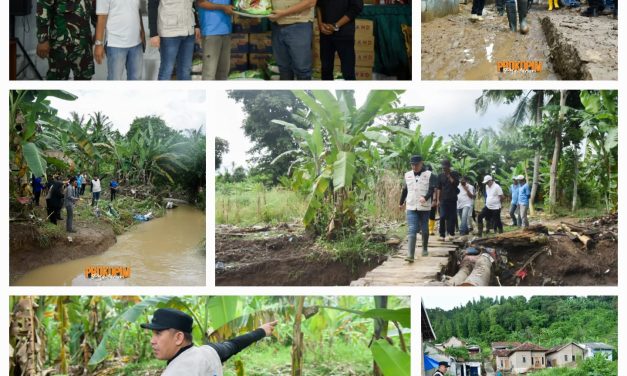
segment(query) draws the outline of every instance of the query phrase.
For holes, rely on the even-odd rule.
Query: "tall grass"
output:
[[[287,222],[300,221],[306,208],[306,196],[279,187],[267,188],[262,183],[244,183],[219,183],[216,189],[216,223],[243,226],[248,226],[258,224],[277,224]]]

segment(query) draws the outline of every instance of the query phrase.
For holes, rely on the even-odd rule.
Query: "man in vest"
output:
[[[312,74],[312,51],[314,8],[317,0],[272,0],[273,12],[269,17],[272,22],[272,41],[273,55],[278,66],[281,80],[311,80]]]
[[[191,80],[192,62],[195,42],[200,40],[200,30],[197,20],[194,6],[195,0],[148,0],[148,13],[151,42],[152,46],[160,49],[160,64],[158,76],[158,80],[170,80],[175,67],[177,80]]]
[[[448,372],[448,368],[451,366],[446,361],[443,361],[439,362],[438,370],[432,375],[434,376],[443,376]]]
[[[422,256],[428,256],[428,241],[429,235],[428,222],[432,204],[432,197],[438,183],[436,178],[431,171],[426,170],[421,156],[416,155],[411,157],[410,162],[413,170],[407,172],[404,176],[404,186],[399,205],[400,210],[405,206],[408,224],[408,254],[405,260],[413,263],[416,245],[417,232],[420,231],[422,238]]]
[[[265,324],[254,331],[222,343],[211,343],[201,346],[194,346],[192,339],[193,318],[187,314],[176,309],[162,308],[154,312],[151,322],[146,324],[141,324],[141,328],[153,330],[151,345],[156,358],[162,360],[167,360],[167,366],[161,376],[178,376],[182,375],[189,376],[223,376],[222,363],[252,344],[272,334],[277,321]]]

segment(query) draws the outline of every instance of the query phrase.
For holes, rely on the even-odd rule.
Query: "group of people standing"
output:
[[[61,213],[63,206],[66,210],[66,231],[69,233],[74,233],[73,218],[75,204],[84,195],[87,185],[91,185],[91,193],[92,195],[91,206],[95,208],[98,204],[102,190],[101,181],[97,175],[90,179],[84,174],[80,173],[74,176],[70,176],[67,180],[62,180],[58,174],[53,175],[51,180],[44,184],[43,177],[39,177],[33,176],[31,184],[33,191],[33,202],[35,206],[39,206],[40,197],[42,192],[46,192],[45,199],[46,199],[47,217],[50,222],[56,225],[58,220],[63,220]],[[115,200],[115,196],[119,188],[119,184],[116,178],[112,178],[109,185],[111,196],[111,201]]]
[[[106,55],[108,80],[123,80],[125,71],[127,80],[140,80],[143,75],[143,58],[147,40],[140,9],[140,0],[39,0],[37,8],[37,56],[49,60],[48,80],[68,80],[72,71],[74,80],[90,80],[95,72],[95,63],[102,64]],[[363,7],[363,0],[272,0],[273,12],[268,17],[272,23],[272,52],[282,80],[308,80],[312,78],[313,62],[312,58],[313,24],[317,7],[320,40],[322,79],[333,79],[333,72],[335,53],[339,55],[344,80],[355,80],[355,19]],[[177,80],[190,80],[196,44],[202,44],[203,56],[202,78],[206,80],[225,80],[229,75],[233,8],[232,0],[148,0],[149,43],[160,50],[159,80],[170,80],[175,72]]]
[[[439,235],[441,241],[451,241],[459,228],[459,235],[468,235],[472,230],[472,221],[475,216],[474,205],[476,197],[476,190],[466,177],[453,170],[450,161],[446,159],[441,162],[441,173],[435,176],[430,165],[425,165],[421,156],[415,154],[410,160],[412,170],[404,174],[404,185],[398,207],[406,211],[408,226],[408,254],[405,260],[413,263],[417,240],[417,234],[421,233],[422,247],[422,256],[428,256],[428,245],[429,235],[435,235],[436,214],[439,210]],[[503,233],[501,211],[504,198],[503,190],[490,175],[485,175],[482,190],[485,204],[477,217],[478,236],[482,236],[484,232],[484,219],[486,223],[486,234],[492,229],[496,232]],[[510,215],[513,221],[513,226],[529,227],[528,216],[530,189],[523,175],[517,175],[510,189],[511,195]]]

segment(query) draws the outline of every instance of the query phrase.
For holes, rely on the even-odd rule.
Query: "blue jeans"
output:
[[[140,80],[142,76],[143,66],[143,50],[141,42],[140,44],[134,47],[126,48],[122,48],[106,46],[107,63],[108,73],[107,80],[124,80],[123,74],[126,69],[127,76],[126,80]]]
[[[466,206],[461,209],[457,209],[458,215],[460,219],[460,234],[462,235],[466,235],[470,232],[469,231],[468,221],[472,211],[472,207],[470,206]]]
[[[158,76],[158,80],[170,80],[176,65],[176,76],[177,80],[191,80],[192,63],[195,41],[195,35],[188,36],[174,37],[164,37],[160,38],[160,52],[161,58]]]
[[[413,258],[415,253],[417,233],[420,230],[422,237],[423,255],[426,255],[429,235],[428,223],[430,211],[407,210],[406,212],[408,225],[408,257]]]
[[[278,66],[281,80],[311,80],[312,74],[312,49],[313,27],[311,22],[306,22],[287,25],[279,25],[275,23],[272,26],[272,45],[274,57]]]

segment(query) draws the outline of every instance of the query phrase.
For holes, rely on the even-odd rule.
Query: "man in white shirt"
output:
[[[457,206],[458,216],[460,220],[460,235],[467,235],[469,232],[469,228],[468,223],[470,218],[471,218],[474,200],[475,196],[474,191],[474,187],[468,183],[466,178],[462,177],[458,186],[459,191],[457,201]]]
[[[486,184],[485,190],[486,194],[485,199],[485,205],[478,217],[478,235],[482,237],[483,231],[483,220],[485,217],[488,225],[488,232],[490,223],[494,223],[495,229],[498,229],[499,234],[503,232],[503,225],[500,216],[501,212],[502,202],[504,195],[502,189],[499,184],[495,183],[493,179],[490,175],[486,175],[483,180],[483,184]]]
[[[276,325],[277,321],[264,324],[256,330],[222,343],[211,343],[201,346],[194,346],[192,337],[193,317],[179,310],[168,308],[160,308],[155,311],[150,323],[141,324],[141,328],[153,330],[151,345],[156,358],[162,360],[167,360],[167,366],[161,376],[223,376],[222,363],[252,344],[272,334]]]
[[[107,60],[108,80],[122,80],[124,70],[126,70],[128,80],[141,80],[143,68],[143,53],[145,42],[145,37],[140,9],[140,0],[97,0],[96,11],[98,18],[96,29],[94,56],[96,63],[102,64],[106,52]]]
[[[101,183],[98,176],[94,176],[94,178],[91,182],[92,186],[92,201],[91,206],[96,206],[99,200],[101,191]]]

